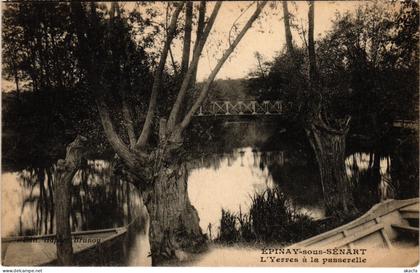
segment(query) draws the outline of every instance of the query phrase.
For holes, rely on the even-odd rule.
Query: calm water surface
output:
[[[201,155],[189,163],[188,193],[192,204],[197,210],[200,218],[200,225],[204,233],[212,233],[211,237],[215,238],[218,234],[222,207],[236,213],[245,213],[249,211],[252,196],[269,188],[278,187],[287,195],[295,209],[316,219],[324,218],[325,214],[322,198],[322,191],[317,172],[316,165],[299,156],[299,151],[292,153],[285,151],[263,151],[250,147],[235,149],[229,153]],[[102,160],[92,160],[84,170],[80,170],[75,176],[73,190],[71,223],[73,231],[116,227],[126,225],[135,217],[146,214],[139,194],[133,185],[111,177],[110,162]],[[2,173],[2,237],[21,235],[46,234],[55,232],[53,208],[52,187],[54,180],[49,170],[41,169]],[[135,231],[126,255],[116,263],[127,265],[150,265],[147,222]],[[347,174],[351,177],[357,176],[369,167],[370,154],[358,153],[348,157],[346,161]],[[380,163],[381,183],[378,189],[385,195],[391,190],[389,180],[390,158],[383,158]]]

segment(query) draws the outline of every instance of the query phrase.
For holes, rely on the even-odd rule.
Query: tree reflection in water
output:
[[[137,215],[142,202],[137,190],[134,186],[123,181],[112,173],[114,168],[108,161],[100,160],[91,160],[85,168],[78,171],[73,179],[72,196],[71,223],[72,231],[99,229],[122,226],[131,221],[133,215]],[[53,194],[54,180],[54,166],[49,168],[35,168],[13,173],[4,173],[3,177],[5,194],[20,201],[18,213],[7,215],[8,226],[13,227],[13,222],[18,222],[17,228],[3,232],[2,236],[21,235],[37,235],[55,233],[54,220],[54,198]],[[3,214],[7,213],[7,205],[4,201]],[[10,192],[18,187],[19,191]]]
[[[278,187],[291,201],[291,205],[296,209],[316,219],[324,217],[323,201],[317,166],[310,149],[306,149],[305,145],[282,142],[277,139],[276,146],[224,146],[215,153],[216,144],[209,147],[209,151],[193,149],[188,154],[189,181],[188,190],[191,202],[198,211],[203,232],[208,233],[210,223],[213,237],[217,236],[222,207],[232,212],[245,214],[249,212],[250,196],[269,188]],[[111,161],[99,160],[90,160],[86,167],[78,171],[73,181],[71,225],[73,231],[98,229],[122,226],[138,215],[143,216],[138,227],[127,234],[121,254],[116,255],[110,264],[139,265],[146,265],[150,263],[146,213],[137,189],[132,185],[123,181],[114,171],[114,167]],[[356,204],[364,211],[380,200],[390,198],[404,199],[416,196],[418,191],[417,153],[413,153],[413,146],[406,143],[398,149],[392,149],[377,156],[372,152],[354,150],[347,155],[346,168],[349,181],[353,185]],[[35,167],[15,172],[2,173],[2,236],[45,234],[54,232],[54,167],[42,168]]]

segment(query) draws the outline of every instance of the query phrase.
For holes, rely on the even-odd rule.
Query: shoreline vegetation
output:
[[[220,222],[220,230],[218,236],[214,239],[214,243],[225,245],[230,245],[238,243],[249,245],[265,245],[269,243],[281,244],[286,246],[319,234],[334,228],[357,217],[359,214],[352,215],[344,219],[336,218],[313,219],[310,215],[299,211],[293,207],[291,200],[277,187],[269,188],[261,193],[256,193],[251,197],[251,204],[249,213],[242,213],[241,208],[238,213],[234,213],[228,210],[222,209],[222,216]]]

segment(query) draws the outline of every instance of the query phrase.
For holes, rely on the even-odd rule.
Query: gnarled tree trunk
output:
[[[223,1],[216,1],[210,16],[205,20],[206,2],[201,1],[200,6],[197,31],[200,35],[196,40],[191,60],[188,65],[189,56],[190,38],[185,38],[184,72],[183,79],[174,103],[167,120],[161,120],[159,135],[159,147],[150,146],[148,141],[152,133],[159,90],[163,82],[163,77],[166,61],[172,41],[175,36],[180,14],[185,2],[179,2],[173,12],[158,64],[156,68],[146,117],[135,145],[128,146],[117,132],[114,126],[101,84],[101,75],[94,57],[85,60],[92,91],[95,93],[99,113],[105,134],[110,144],[122,161],[142,192],[144,201],[150,215],[150,237],[152,260],[155,265],[161,258],[176,257],[181,260],[184,253],[178,250],[196,250],[206,241],[200,230],[198,215],[190,203],[187,193],[187,170],[182,162],[179,152],[179,148],[182,144],[182,134],[189,125],[193,116],[210,92],[210,87],[217,74],[236,47],[257,18],[268,1],[256,2],[256,9],[240,31],[233,40],[229,41],[229,45],[208,77],[204,85],[188,110],[184,109],[187,92],[192,85],[196,75],[197,66],[208,37],[218,14]],[[124,118],[128,135],[137,134],[131,130],[136,127],[129,126],[132,122],[132,115],[126,114]],[[190,33],[189,25],[192,21],[191,14],[192,3],[188,2],[186,21],[188,37]],[[91,13],[93,25],[99,22],[93,3]],[[89,41],[80,31],[77,38],[89,45]],[[90,51],[91,56],[96,56],[96,48],[87,46]],[[110,60],[114,56],[109,54]]]
[[[319,168],[326,210],[327,215],[338,216],[345,216],[353,213],[355,209],[352,193],[352,188],[346,173],[345,163],[345,149],[346,135],[349,129],[339,130],[334,130],[323,124],[314,121],[306,129],[307,134],[311,145],[315,153]]]
[[[167,132],[167,120],[162,118],[160,121],[159,132],[159,147],[156,151],[153,162],[154,166],[154,180],[152,185],[144,191],[143,199],[149,214],[149,238],[153,264],[157,264],[162,260],[174,258],[181,260],[185,258],[187,252],[196,252],[205,247],[206,242],[199,225],[199,220],[198,213],[189,201],[187,184],[188,176],[188,171],[185,163],[182,159],[181,150],[183,139],[179,131],[171,132]]]
[[[310,1],[308,15],[308,44],[309,66],[309,88],[311,91],[310,106],[306,115],[306,130],[310,143],[314,150],[318,163],[320,173],[327,216],[328,215],[336,216],[342,219],[356,212],[352,194],[352,188],[346,173],[345,162],[345,146],[346,138],[349,128],[350,116],[346,119],[334,118],[333,122],[335,126],[330,126],[323,117],[321,113],[322,105],[322,89],[319,74],[316,63],[315,45],[314,36],[314,25],[315,5],[315,1]]]
[[[167,164],[160,168],[160,172],[153,185],[153,188],[144,195],[144,199],[149,215],[149,238],[152,256],[152,262],[155,264],[164,259],[176,258],[182,260],[185,256],[185,252],[195,252],[201,249],[205,244],[205,239],[199,226],[199,218],[196,210],[190,203],[187,190],[187,183],[188,175],[186,167],[184,163]]]

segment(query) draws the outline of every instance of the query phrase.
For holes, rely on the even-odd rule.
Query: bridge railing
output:
[[[195,116],[207,116],[230,115],[280,115],[284,113],[284,107],[282,101],[278,100],[272,101],[267,100],[263,101],[249,101],[241,100],[239,101],[212,101],[208,102],[201,106],[195,114]]]

